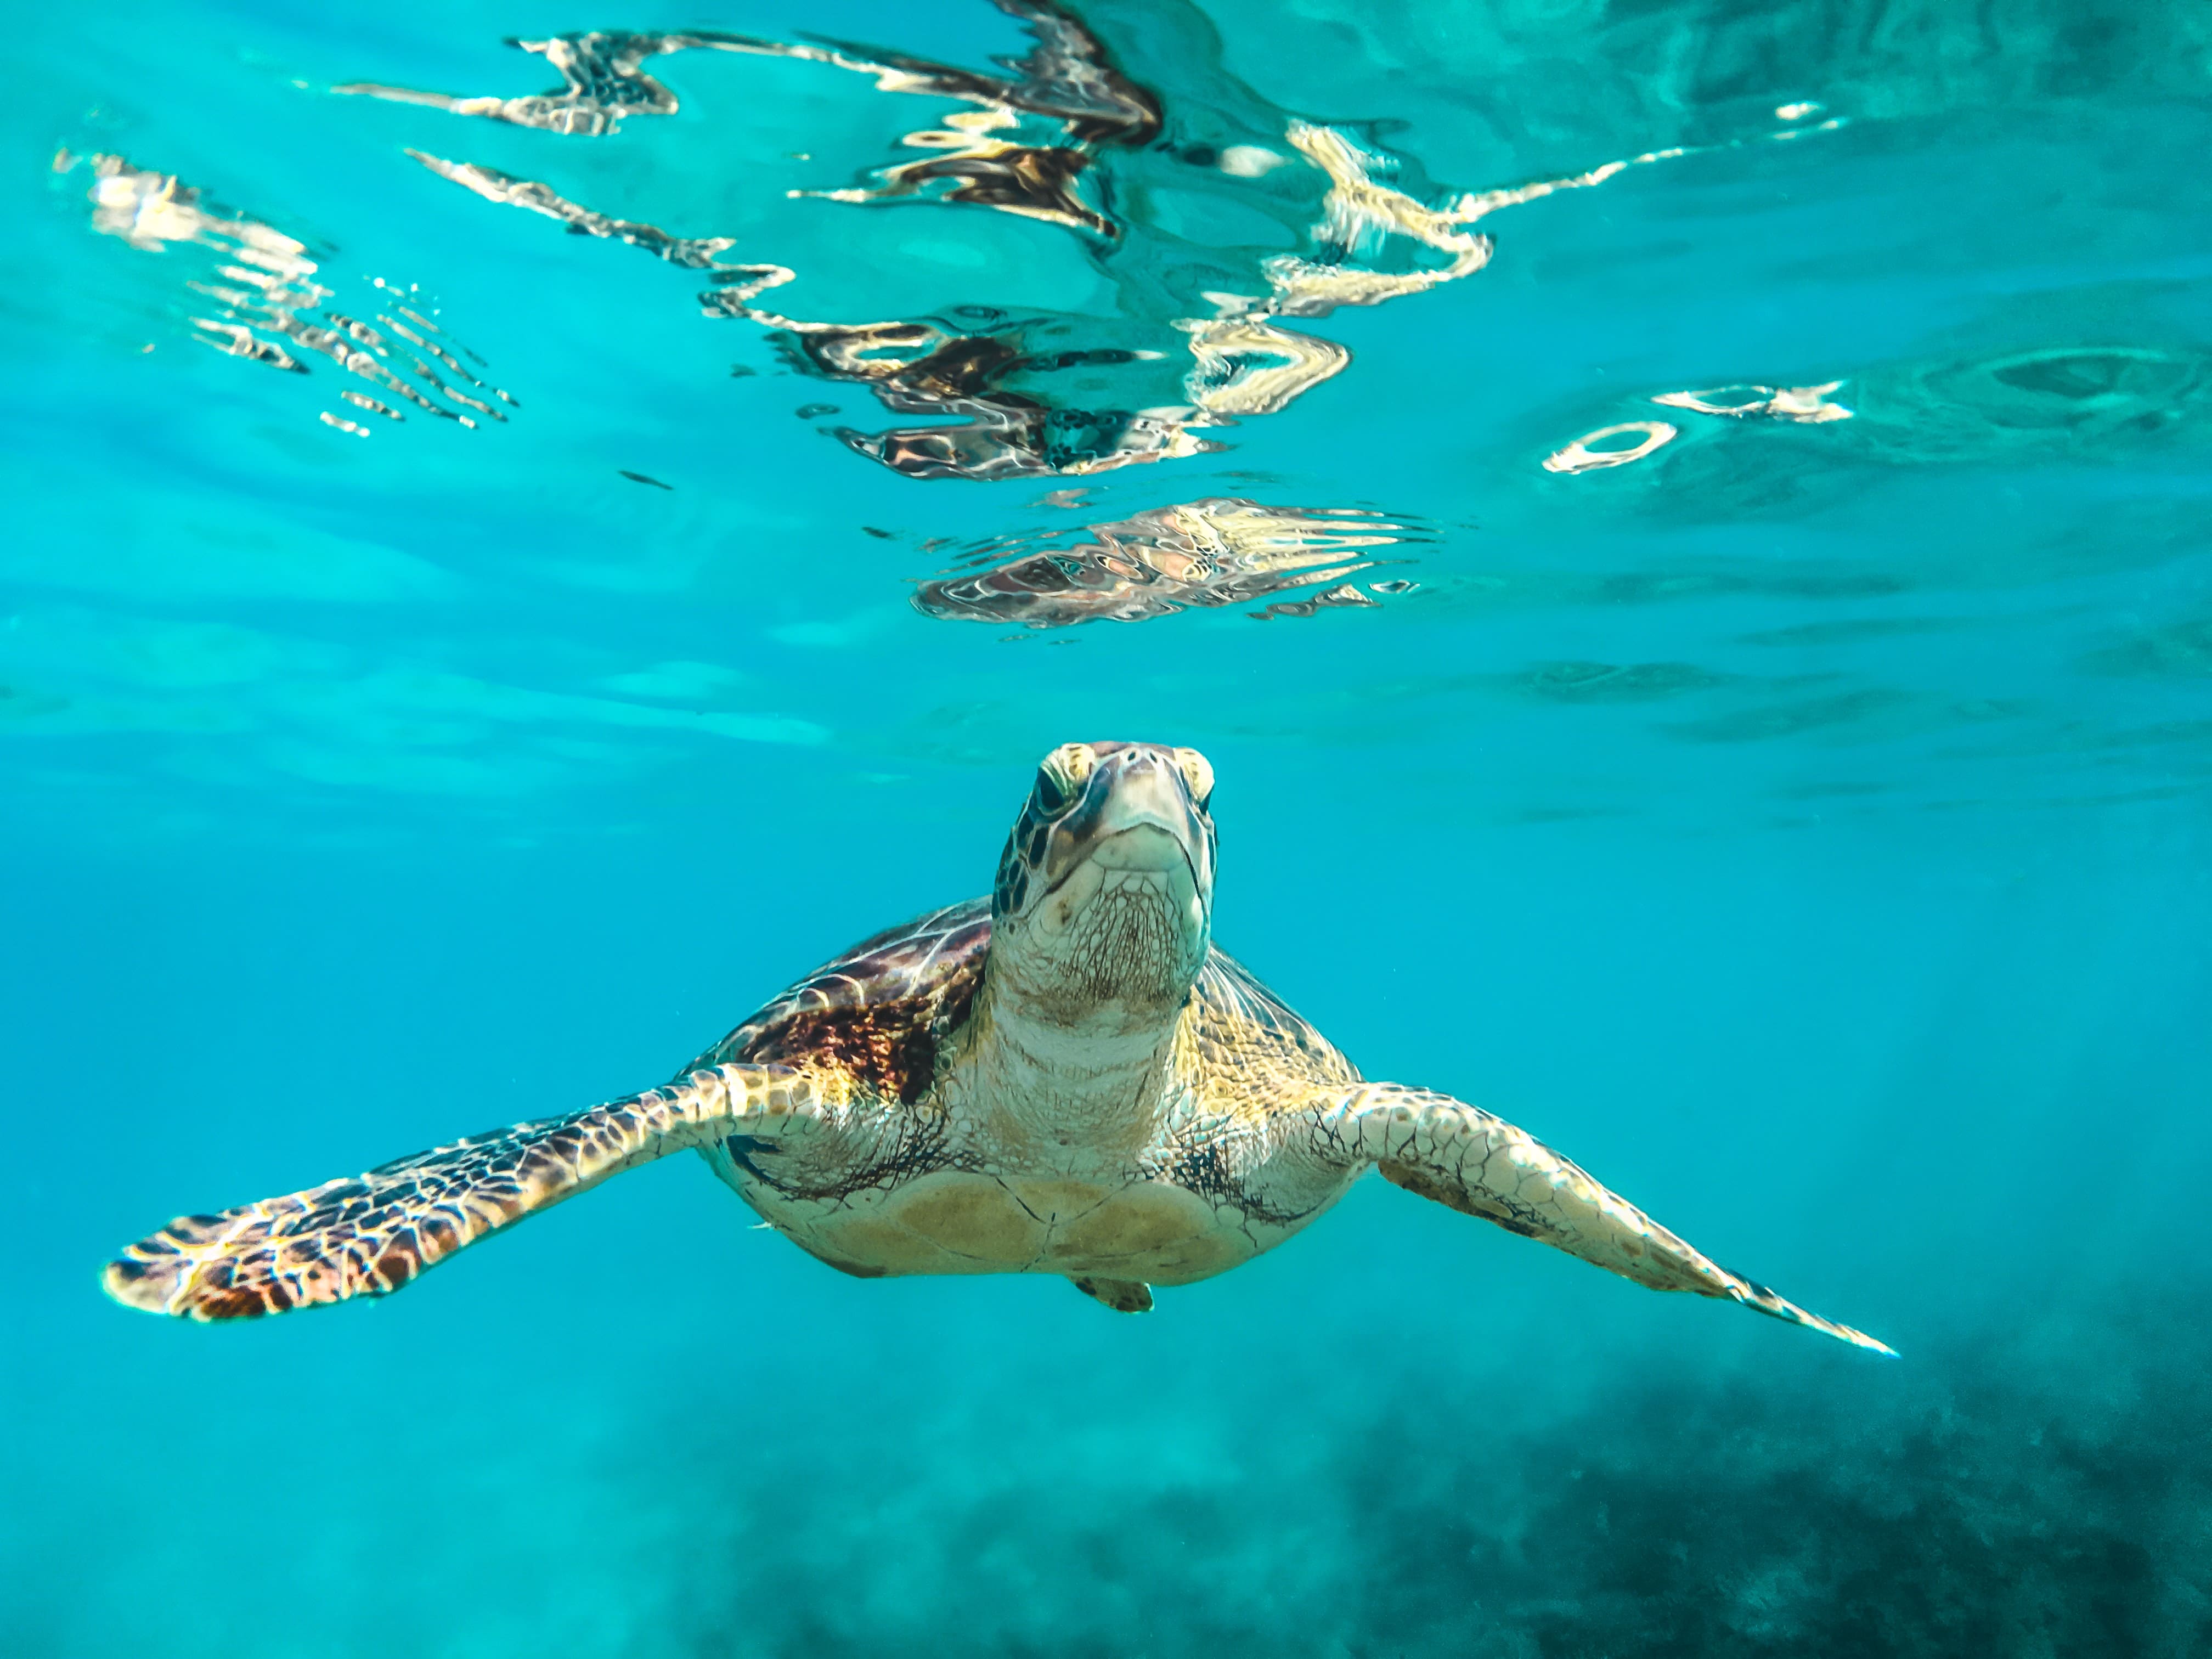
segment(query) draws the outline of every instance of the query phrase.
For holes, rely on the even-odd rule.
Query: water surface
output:
[[[2199,191],[2212,33],[2192,10],[2104,3],[1684,5],[737,5],[584,18],[526,5],[153,6],[22,18],[3,154],[8,534],[0,548],[0,1027],[23,1308],[0,1358],[8,1645],[52,1656],[1093,1654],[2191,1654],[2210,1644],[2199,1194],[2212,1169],[2212,275]],[[170,1328],[102,1302],[97,1263],[155,1224],[653,1083],[810,964],[898,918],[982,890],[1037,756],[1078,735],[1195,744],[1221,776],[1218,938],[1373,1074],[1450,1090],[1528,1126],[1723,1259],[1904,1352],[1884,1364],[1721,1306],[1654,1297],[1374,1182],[1282,1252],[1121,1320],[1048,1279],[849,1281],[773,1240],[691,1159],[644,1169],[380,1304],[236,1330]]]

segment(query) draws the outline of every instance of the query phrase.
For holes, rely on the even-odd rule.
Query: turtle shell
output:
[[[991,901],[981,897],[930,913],[860,943],[773,999],[678,1074],[728,1063],[821,1066],[843,1073],[878,1097],[913,1106],[926,1097],[935,1082],[942,1046],[968,1018],[980,988],[992,933]],[[1263,1079],[1354,1083],[1360,1074],[1317,1030],[1281,1002],[1242,964],[1213,948],[1194,987],[1192,1034],[1200,1066],[1243,1110],[1266,1112],[1272,1096]]]
[[[844,1072],[880,1097],[914,1105],[927,1094],[934,1080],[942,1042],[966,1019],[980,988],[991,933],[991,901],[980,897],[932,912],[863,941],[785,990],[685,1068],[684,1073],[731,1063],[823,1066]]]

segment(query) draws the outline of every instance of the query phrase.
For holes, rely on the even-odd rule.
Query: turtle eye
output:
[[[1032,797],[1038,810],[1053,815],[1065,808],[1092,769],[1093,758],[1088,745],[1072,742],[1052,751],[1041,764]]]
[[[1201,811],[1206,808],[1214,787],[1212,769],[1204,757],[1195,750],[1178,747],[1174,752],[1178,767],[1188,787],[1193,803]]]

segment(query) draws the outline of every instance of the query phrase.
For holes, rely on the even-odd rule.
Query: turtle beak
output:
[[[1180,770],[1165,753],[1131,745],[1105,755],[1086,781],[1085,804],[1054,832],[1050,885],[1056,889],[1082,866],[1134,872],[1185,872],[1202,905],[1210,908],[1211,880],[1210,839]]]
[[[1127,769],[1109,789],[1091,836],[1091,857],[1105,868],[1168,871],[1179,863],[1188,867],[1194,883],[1198,874],[1193,812],[1182,780],[1172,768],[1157,764]]]

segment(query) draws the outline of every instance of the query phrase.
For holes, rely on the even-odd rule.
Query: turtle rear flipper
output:
[[[1150,1312],[1154,1305],[1150,1285],[1140,1282],[1104,1278],[1093,1275],[1072,1276],[1070,1281],[1078,1290],[1115,1310],[1128,1313]]]
[[[1316,1150],[1347,1163],[1372,1163],[1389,1182],[1422,1196],[1545,1243],[1650,1288],[1733,1300],[1752,1310],[1887,1355],[1895,1352],[1865,1333],[1817,1316],[1716,1262],[1525,1131],[1482,1109],[1433,1091],[1389,1084],[1364,1084],[1322,1103],[1315,1111]]]
[[[393,1291],[459,1249],[641,1163],[742,1132],[757,1133],[817,1116],[813,1086],[785,1067],[732,1065],[693,1073],[685,1081],[567,1115],[491,1131],[305,1190],[211,1214],[185,1217],[127,1249],[103,1271],[107,1293],[133,1308],[205,1322],[246,1317]]]

